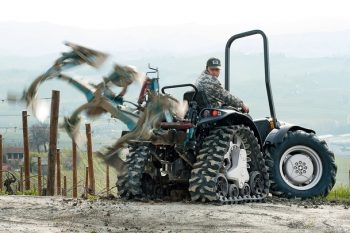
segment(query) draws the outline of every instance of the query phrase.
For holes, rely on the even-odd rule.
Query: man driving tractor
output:
[[[208,59],[205,70],[201,74],[196,81],[195,84],[199,91],[203,91],[207,96],[210,103],[213,108],[219,108],[223,105],[231,106],[242,110],[243,113],[249,113],[249,109],[240,98],[234,96],[228,91],[224,89],[218,79],[220,74],[221,64],[219,58],[212,58]]]

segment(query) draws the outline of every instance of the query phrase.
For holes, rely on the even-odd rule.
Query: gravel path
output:
[[[241,205],[218,206],[209,204],[198,204],[179,202],[127,202],[120,200],[100,200],[94,201],[66,199],[58,197],[6,196],[0,196],[0,232],[24,232],[28,233],[49,232],[171,232],[287,232],[350,232],[350,211],[347,205],[341,204],[327,204],[274,199],[270,199],[265,203],[249,203]]]

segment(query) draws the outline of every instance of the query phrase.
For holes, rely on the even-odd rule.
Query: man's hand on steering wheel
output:
[[[243,103],[242,102],[242,106],[241,109],[242,107],[242,112],[245,113],[249,113],[249,107]]]

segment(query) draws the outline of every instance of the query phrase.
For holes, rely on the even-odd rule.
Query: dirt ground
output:
[[[128,202],[120,200],[99,200],[95,201],[81,200],[76,200],[58,197],[7,196],[0,196],[0,232],[24,232],[28,233],[36,232],[119,232],[253,232],[350,232],[350,211],[347,204],[328,204],[283,200],[270,199],[265,203],[250,203],[235,205],[220,206],[209,204],[178,202]]]

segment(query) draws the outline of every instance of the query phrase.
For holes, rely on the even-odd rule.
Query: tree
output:
[[[49,142],[49,133],[50,129],[48,124],[44,123],[39,123],[32,125],[29,130],[30,132],[29,141],[30,139],[30,144],[31,148],[34,148],[38,151],[36,152],[41,152],[41,148],[43,147],[45,152],[47,152],[47,146]]]

